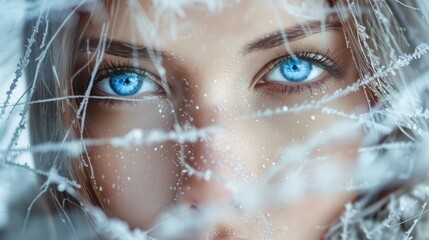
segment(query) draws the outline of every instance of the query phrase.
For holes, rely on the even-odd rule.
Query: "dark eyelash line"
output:
[[[168,85],[168,83],[164,83],[154,72],[149,69],[142,69],[138,67],[132,66],[132,65],[129,61],[123,62],[119,61],[115,62],[112,60],[103,64],[102,63],[102,68],[98,71],[97,75],[99,75],[101,71],[107,72],[109,74],[104,75],[101,79],[109,76],[113,74],[122,74],[130,72],[136,72],[136,73],[144,75],[149,78],[163,88],[167,88],[167,87],[173,92],[174,89],[169,86]]]
[[[339,63],[338,59],[332,59],[327,56],[336,56],[333,54],[331,54],[329,50],[324,54],[317,53],[311,52],[306,52],[295,54],[295,55],[304,60],[309,61],[318,67],[320,67],[324,69],[332,75],[333,77],[338,78],[344,77],[345,67],[344,63]]]
[[[322,92],[327,89],[327,87],[326,82],[325,84],[326,79],[323,79],[318,81],[310,83],[298,84],[291,85],[281,84],[274,84],[259,86],[262,88],[268,89],[272,91],[279,92],[282,94],[292,95],[293,94],[298,94],[306,90],[307,90],[312,94],[319,92]]]
[[[289,55],[287,56],[282,55],[266,64],[256,75],[256,81],[254,84],[255,87],[259,87],[282,93],[283,94],[297,94],[302,92],[306,89],[312,94],[318,91],[322,92],[328,87],[325,83],[327,77],[310,83],[288,84],[274,83],[266,81],[267,76],[273,72],[273,70],[277,68],[282,61],[295,57],[303,60],[308,61],[316,66],[321,68],[325,70],[332,77],[336,78],[340,78],[345,76],[345,64],[339,61],[338,57],[334,57],[335,55],[328,50],[324,53],[321,53],[321,51],[317,51],[301,52],[295,53],[294,56]],[[258,82],[260,78],[262,81]]]
[[[137,67],[133,67],[129,62],[121,62],[119,61],[115,63],[113,60],[109,60],[111,61],[106,62],[101,65],[102,66],[98,71],[96,75],[95,82],[97,82],[101,80],[114,74],[123,74],[131,71],[140,74],[145,75],[149,75],[146,73],[148,73],[153,76],[155,76],[146,70],[141,69]]]
[[[268,71],[269,72],[264,74],[267,75],[275,68],[284,60],[296,57],[297,58],[310,62],[318,67],[322,68],[331,74],[332,77],[339,78],[344,77],[345,73],[345,67],[346,67],[344,63],[340,63],[339,59],[339,55],[333,54],[330,50],[328,50],[323,53],[319,51],[298,52],[293,55],[278,55],[278,58],[275,59],[266,64]],[[262,67],[262,72],[264,69]]]
[[[148,70],[144,70],[138,67],[134,67],[129,61],[119,61],[115,62],[111,60],[102,63],[100,69],[98,69],[94,82],[97,83],[104,79],[113,75],[118,75],[127,73],[132,72],[143,75],[150,78],[153,81],[160,86],[162,90],[165,86],[165,84],[162,84],[160,80],[152,72]],[[116,105],[123,106],[136,106],[140,101],[135,100],[148,100],[153,99],[154,96],[144,95],[143,96],[125,97],[93,99],[93,101],[99,104],[108,109]],[[93,89],[92,91],[94,92],[98,91]]]
[[[129,98],[93,98],[92,100],[99,104],[103,105],[104,108],[110,109],[116,106],[120,106],[118,107],[125,106],[127,107],[132,106],[130,107],[139,105],[142,101],[147,101],[160,99],[160,96],[156,96],[144,95],[145,96],[135,97],[131,99]]]

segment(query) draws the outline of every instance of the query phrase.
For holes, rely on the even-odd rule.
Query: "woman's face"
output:
[[[76,70],[82,70],[77,83],[91,89],[91,98],[86,109],[84,136],[93,139],[123,136],[136,129],[142,130],[144,142],[123,140],[112,144],[88,146],[88,154],[91,165],[87,172],[96,179],[94,188],[102,197],[113,215],[129,223],[131,227],[147,229],[169,217],[160,217],[161,213],[180,206],[198,214],[211,206],[222,206],[231,208],[215,218],[214,224],[202,224],[201,229],[207,237],[220,238],[235,237],[257,239],[269,236],[275,239],[319,239],[342,210],[345,203],[353,199],[354,194],[345,190],[347,176],[351,175],[357,148],[363,135],[352,119],[344,118],[343,114],[365,112],[368,104],[362,89],[338,98],[332,98],[334,92],[347,87],[357,80],[358,74],[340,24],[334,14],[327,17],[319,11],[328,4],[321,1],[290,1],[291,6],[282,5],[282,1],[241,1],[224,5],[223,9],[209,9],[205,4],[194,4],[172,12],[167,6],[170,1],[161,2],[156,6],[144,0],[132,4],[124,1],[108,2],[104,14],[83,13],[80,25],[83,36]],[[332,133],[340,136],[333,140]]]

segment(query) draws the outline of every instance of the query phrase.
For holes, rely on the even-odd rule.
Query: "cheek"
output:
[[[252,133],[247,135],[247,145],[242,141],[238,144],[239,152],[249,155],[244,165],[250,166],[251,170],[260,176],[265,175],[271,176],[273,183],[281,181],[296,175],[307,184],[319,184],[326,187],[336,180],[338,184],[344,184],[352,174],[356,163],[357,151],[362,142],[364,135],[364,129],[359,124],[358,119],[349,118],[349,116],[358,115],[366,110],[365,94],[361,91],[326,105],[326,109],[332,109],[345,115],[341,116],[336,114],[323,111],[319,108],[298,113],[276,114],[255,119],[253,123],[241,124],[242,132]]]
[[[92,164],[97,185],[96,189],[103,197],[109,208],[115,216],[125,220],[133,227],[148,227],[159,213],[167,209],[174,201],[179,169],[178,164],[174,161],[177,157],[175,144],[166,142],[161,145],[151,145],[129,149],[105,147],[94,148],[90,154],[92,156]]]
[[[368,107],[364,91],[362,89],[343,97],[312,108],[305,108],[301,111],[275,114],[257,119],[259,126],[253,129],[258,129],[260,137],[266,139],[268,144],[262,145],[265,152],[271,155],[274,160],[268,160],[269,165],[275,165],[281,175],[290,174],[298,169],[308,183],[315,182],[328,178],[321,176],[319,172],[332,172],[321,170],[337,169],[345,168],[342,176],[336,174],[343,182],[353,170],[357,154],[357,150],[361,144],[364,136],[364,131],[357,116],[368,111]],[[328,82],[325,93],[316,95],[304,94],[295,98],[284,97],[280,102],[276,99],[269,101],[269,107],[274,109],[283,106],[311,106],[309,99],[319,101],[326,96],[331,97],[336,89],[343,89],[352,83],[351,78],[355,75],[351,74],[349,80]],[[284,164],[279,167],[278,162]]]
[[[159,213],[167,209],[173,202],[175,198],[175,188],[180,170],[177,160],[177,145],[172,142],[164,141],[160,143],[145,143],[137,146],[132,142],[122,142],[120,147],[108,144],[102,146],[88,147],[91,166],[94,172],[95,182],[94,190],[99,194],[113,215],[127,221],[133,227],[148,227]],[[168,112],[167,104],[162,104],[156,103],[149,103],[136,107],[123,107],[116,109],[112,108],[107,110],[99,104],[94,103],[89,105],[86,126],[86,137],[93,139],[98,139],[124,136],[133,129],[142,129],[145,135],[153,131],[167,132],[172,130],[172,119]],[[91,169],[87,169],[90,175]]]
[[[283,200],[264,209],[274,239],[319,239],[330,224],[343,210],[345,204],[353,200],[356,196],[354,192],[346,191],[347,184],[353,174],[357,156],[357,150],[364,136],[364,131],[357,123],[357,119],[351,119],[331,113],[322,112],[320,108],[297,113],[275,114],[238,123],[230,128],[223,139],[228,139],[232,136],[236,137],[229,142],[223,141],[228,146],[232,146],[240,158],[232,158],[241,160],[234,164],[244,166],[246,170],[240,174],[236,172],[233,180],[242,183],[249,183],[270,177],[269,185],[275,186],[278,191],[271,192],[262,200],[268,202],[276,198],[276,194],[285,194]],[[366,111],[366,98],[362,90],[330,103],[325,106],[347,114],[358,114]],[[263,239],[264,224],[251,222],[261,216],[250,214],[250,218],[240,217],[228,219],[223,225],[245,228],[245,232],[250,233]],[[290,106],[294,104],[285,100],[282,104]],[[274,108],[282,105],[277,102],[269,107]],[[243,227],[243,222],[253,223]],[[228,157],[224,160],[230,161]],[[317,185],[317,189],[312,188]]]

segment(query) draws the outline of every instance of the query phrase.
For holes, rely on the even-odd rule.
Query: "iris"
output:
[[[300,59],[294,59],[290,58],[281,62],[279,68],[280,66],[280,71],[284,78],[290,81],[295,82],[300,82],[305,80],[309,77],[312,72],[313,66],[313,64],[308,61]]]
[[[117,94],[121,96],[127,96],[136,94],[140,89],[142,87],[143,81],[143,77],[136,73],[123,73],[110,77],[109,83],[112,90]]]

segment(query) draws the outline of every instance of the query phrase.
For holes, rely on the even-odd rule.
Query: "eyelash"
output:
[[[266,81],[267,77],[276,69],[283,60],[290,58],[292,58],[292,55],[286,56],[282,55],[268,63],[256,74],[254,86],[256,88],[262,88],[266,89],[283,94],[298,94],[302,92],[306,89],[311,93],[318,92],[316,91],[322,92],[326,87],[325,81],[330,77],[326,77],[322,79],[318,79],[308,83],[292,84],[284,84],[269,82]],[[339,78],[344,77],[345,73],[345,65],[339,63],[338,59],[332,56],[336,55],[333,55],[329,50],[324,53],[318,52],[303,52],[293,53],[295,57],[309,62],[314,65],[321,68],[327,72],[329,76],[335,78]]]
[[[115,62],[114,61],[110,61],[102,64],[96,75],[95,82],[97,82],[104,78],[111,76],[113,74],[123,74],[127,72],[132,71],[141,74],[143,74],[147,73],[152,76],[156,76],[156,75],[148,70],[144,70],[137,67],[132,67],[132,65],[129,61],[127,62],[123,62],[119,61]],[[156,82],[159,83],[159,79],[152,79]]]
[[[108,62],[104,62],[101,67],[97,72],[96,76],[94,80],[94,84],[102,80],[107,77],[114,75],[120,75],[129,72],[134,72],[141,75],[145,74],[151,76],[150,78],[163,89],[169,86],[166,86],[157,78],[155,74],[148,70],[144,70],[137,67],[133,67],[129,61],[125,62],[117,61],[118,62],[110,61]],[[126,106],[133,106],[138,104],[138,100],[145,100],[157,98],[152,95],[150,96],[144,95],[143,96],[123,97],[119,97],[121,96],[116,97],[112,96],[108,98],[93,98],[97,103],[102,104],[109,108],[113,106],[118,104]],[[159,94],[163,94],[163,92],[159,92]],[[95,95],[99,96],[98,94]]]

